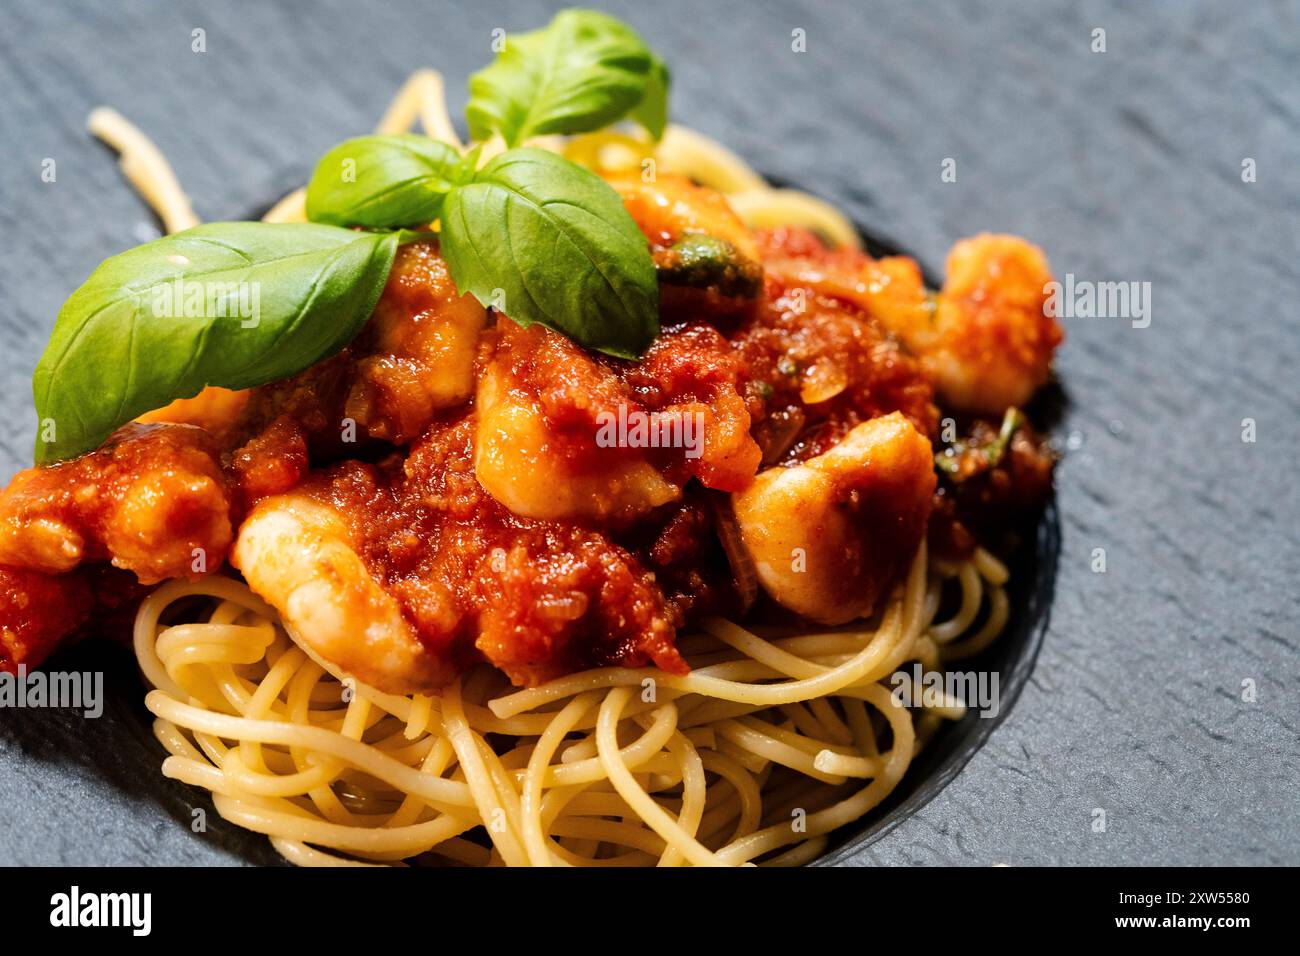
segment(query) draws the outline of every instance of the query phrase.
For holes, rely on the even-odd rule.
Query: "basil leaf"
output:
[[[652,66],[647,78],[645,93],[641,101],[629,115],[630,118],[646,129],[656,141],[662,138],[668,122],[668,93],[671,79],[668,67],[662,60],[652,54]]]
[[[33,394],[41,424],[34,457],[39,465],[97,448],[118,427],[143,413],[196,393],[209,384],[241,389],[288,377],[341,349],[365,323],[384,287],[400,237],[308,224],[215,223],[199,226],[126,251],[103,262],[61,308],[49,343],[33,375]]]
[[[444,197],[461,175],[462,156],[450,145],[420,135],[404,134],[387,136],[365,136],[348,140],[329,151],[318,163],[307,189],[306,210],[310,221],[345,226],[380,228],[429,224],[440,216]]]
[[[633,29],[613,17],[595,11],[570,9],[560,12],[545,29],[508,37],[505,46],[491,65],[470,76],[470,98],[466,113],[472,137],[483,141],[498,131],[510,147],[535,135],[594,131],[621,119],[645,99],[655,57]]]
[[[569,336],[583,346],[628,359],[639,356],[658,333],[658,282],[646,240],[624,207],[617,193],[596,175],[550,152],[522,147],[502,153],[479,170],[472,181],[456,188],[447,198],[442,221],[442,251],[458,289],[499,310],[524,327],[537,322]]]

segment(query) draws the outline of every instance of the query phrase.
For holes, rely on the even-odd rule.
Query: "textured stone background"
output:
[[[768,174],[812,186],[937,271],[952,240],[985,229],[1023,233],[1044,245],[1059,275],[1152,283],[1153,320],[1145,330],[1116,319],[1070,319],[1058,368],[1069,400],[1059,435],[1073,447],[1057,473],[1063,538],[1051,625],[1031,681],[1008,719],[937,799],[846,862],[991,864],[1300,863],[1297,464],[1300,331],[1296,320],[1300,142],[1300,5],[1292,3],[954,3],[613,3],[674,65],[673,116],[727,142]],[[240,216],[299,182],[324,148],[371,127],[410,68],[434,64],[449,76],[454,116],[462,112],[465,76],[486,61],[491,28],[529,29],[547,20],[551,4],[402,2],[294,4],[66,3],[8,2],[0,16],[0,228],[0,377],[5,405],[0,431],[4,478],[28,460],[34,428],[28,377],[62,300],[104,256],[147,238],[153,220],[119,177],[110,154],[84,132],[85,113],[101,101],[116,105],[160,142],[204,217]],[[162,783],[126,655],[82,647],[63,666],[108,666],[116,692],[105,720],[72,722],[55,713],[0,714],[0,863],[233,863],[274,859],[258,840],[240,841],[219,825],[204,839],[189,833],[188,791]],[[206,28],[208,53],[190,52],[192,28]],[[943,158],[957,159],[958,182],[939,182]],[[1242,158],[1257,160],[1258,183],[1240,181]],[[807,53],[790,52],[791,29],[807,30]],[[1107,53],[1090,52],[1092,28],[1107,30]],[[40,181],[43,158],[57,159],[57,183]],[[1090,571],[1091,551],[1106,548],[1108,572]],[[1241,442],[1242,419],[1257,421],[1258,443]],[[1107,832],[1092,832],[1093,809],[1106,810]],[[1244,679],[1257,683],[1257,703],[1240,699]]]

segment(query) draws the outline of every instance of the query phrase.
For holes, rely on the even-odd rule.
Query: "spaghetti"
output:
[[[513,692],[491,667],[472,670],[438,696],[393,696],[356,683],[305,652],[266,604],[241,583],[222,577],[166,583],[144,602],[134,624],[136,658],[153,689],[145,700],[168,756],[164,775],[209,790],[221,817],[267,836],[285,858],[300,865],[393,864],[416,859],[478,865],[797,865],[818,856],[833,831],[864,816],[890,793],[942,721],[961,717],[965,707],[955,699],[913,709],[900,706],[887,681],[911,660],[930,670],[977,651],[1006,624],[1005,566],[982,549],[963,563],[927,562],[924,545],[878,618],[854,629],[807,633],[755,632],[716,618],[681,643],[693,671],[681,677],[652,670],[596,669]],[[947,585],[957,593],[955,616],[935,622]]]

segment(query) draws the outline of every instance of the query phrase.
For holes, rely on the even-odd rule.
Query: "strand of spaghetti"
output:
[[[438,777],[445,773],[454,755],[454,749],[444,735],[432,739],[432,743],[420,767],[421,772]],[[385,823],[385,826],[400,826],[414,823],[427,805],[417,794],[405,793],[401,804]]]
[[[966,561],[961,563],[957,576],[961,587],[962,597],[960,607],[953,617],[943,623],[931,625],[929,632],[932,639],[941,644],[948,643],[965,631],[973,622],[979,610],[983,591],[981,579],[973,562]]]
[[[259,683],[248,704],[241,712],[243,716],[258,719],[274,718],[280,716],[277,705],[280,695],[306,658],[302,652],[294,648],[279,656]],[[241,759],[246,765],[255,769],[266,767],[262,745],[254,741],[241,741]]]
[[[875,757],[879,755],[875,731],[862,700],[847,696],[838,696],[854,736],[854,743],[858,751],[866,757]]]
[[[866,779],[875,777],[880,771],[880,764],[878,760],[863,756],[844,755],[830,750],[823,750],[814,757],[813,766],[818,771],[842,778],[848,777]]]
[[[630,847],[654,857],[661,857],[667,847],[664,839],[652,830],[638,825],[593,818],[561,817],[552,824],[552,830],[557,836],[578,838]],[[585,861],[588,865],[597,861],[592,859]]]
[[[667,708],[661,704],[654,711],[649,725],[642,721],[637,721],[645,732],[636,742],[625,747],[621,752],[624,762],[633,768],[637,768],[664,748],[671,735],[680,723],[680,707]],[[596,760],[597,746],[594,733],[581,740],[571,742],[561,756],[561,763],[567,775],[563,779],[562,784],[590,783],[602,778],[598,768],[598,761],[590,767],[586,764]],[[581,766],[589,773],[594,767],[597,771],[596,776],[587,778],[586,772],[579,777],[569,768]],[[632,716],[626,708],[623,713],[623,719],[627,720]]]
[[[736,825],[729,842],[754,831],[758,826],[761,815],[762,799],[761,790],[752,774],[736,761],[715,750],[707,750],[700,753],[706,771],[715,773],[732,787],[736,795],[739,810]]]
[[[275,611],[245,586],[222,576],[212,576],[198,581],[176,580],[164,584],[143,600],[137,612],[133,629],[133,647],[139,664],[147,680],[155,687],[177,697],[187,696],[180,686],[169,677],[155,649],[158,622],[164,609],[174,601],[184,597],[196,595],[212,596],[237,603],[270,620],[275,620]]]
[[[262,222],[273,223],[299,223],[307,221],[305,202],[306,198],[306,187],[300,187],[287,194],[272,206],[262,217]]]
[[[1010,573],[1005,564],[983,547],[977,546],[972,557],[973,562],[981,575],[990,585],[1003,586],[1009,581]]]
[[[538,707],[547,702],[599,687],[624,687],[640,684],[647,676],[673,689],[736,702],[772,706],[830,693],[861,680],[892,647],[898,636],[902,605],[896,602],[889,609],[878,633],[881,639],[872,642],[843,665],[810,678],[766,685],[740,683],[711,676],[706,668],[684,676],[641,670],[618,670],[590,671],[491,701],[489,705],[496,715],[506,717]]]
[[[827,838],[823,835],[805,841],[790,849],[766,861],[764,865],[775,867],[795,867],[802,866],[815,859],[823,853],[827,844]]]
[[[681,806],[677,814],[677,825],[694,840],[697,836],[703,815],[707,789],[703,763],[694,745],[681,733],[674,733],[668,744],[669,751],[678,762],[680,769],[682,796]],[[680,866],[686,860],[680,846],[668,842],[659,862],[660,867]]]
[[[173,754],[164,760],[161,769],[164,777],[177,780],[188,785],[201,787],[212,793],[222,793],[235,798],[241,793],[235,783],[227,778],[222,771],[201,756],[195,759]]]
[[[731,193],[727,196],[728,202],[747,225],[756,228],[775,228],[785,226],[802,226],[818,232],[838,248],[861,249],[861,240],[857,229],[837,208],[816,196],[794,189],[775,189],[765,186],[763,188]]]
[[[635,780],[619,754],[616,731],[622,709],[632,693],[627,687],[616,687],[608,693],[600,708],[596,732],[598,750],[610,782],[629,805],[666,842],[676,845],[686,859],[697,865],[712,866],[718,864],[714,854],[693,838],[665,811],[650,798]],[[664,706],[675,708],[673,703]]]
[[[700,183],[725,193],[731,193],[768,188],[766,182],[737,155],[714,140],[688,128],[671,123],[664,132],[655,153],[658,164],[664,170],[680,172]]]
[[[921,631],[923,621],[927,620],[924,616],[928,577],[928,544],[923,537],[909,568],[902,592],[904,611],[902,626],[905,638],[910,645]]]
[[[426,694],[415,694],[412,699],[412,704],[405,722],[404,735],[409,739],[416,739],[420,734],[424,733],[429,724],[432,714],[432,698]]]
[[[701,627],[721,641],[751,658],[766,664],[774,670],[796,678],[813,678],[825,673],[829,669],[812,663],[760,638],[751,632],[730,621],[719,618],[708,618],[701,622]]]
[[[945,645],[940,648],[941,659],[946,662],[968,658],[982,651],[996,639],[1006,625],[1009,615],[1009,602],[1004,588],[993,586],[988,589],[989,611],[986,621],[977,633],[963,640]]]
[[[805,703],[793,703],[779,706],[780,712],[790,720],[799,732],[811,737],[817,737],[823,730]]]
[[[381,865],[360,860],[353,860],[322,852],[308,846],[304,843],[275,836],[270,836],[270,843],[289,863],[301,867],[373,867]]]
[[[238,751],[231,750],[221,770],[232,786],[260,796],[284,798],[303,795],[316,788],[328,786],[338,775],[337,766],[327,763],[290,774],[274,774],[260,773],[246,766]]]
[[[717,858],[730,865],[738,865],[779,847],[803,838],[810,838],[829,833],[841,825],[859,818],[871,809],[891,791],[904,772],[912,757],[913,731],[910,717],[906,709],[893,706],[889,691],[879,684],[860,689],[863,696],[885,716],[893,735],[893,744],[878,777],[864,789],[827,809],[808,815],[803,834],[796,833],[788,823],[771,826],[732,842],[718,851]]]
[[[223,818],[253,831],[352,852],[400,852],[413,855],[449,837],[458,835],[478,824],[478,820],[466,820],[447,814],[426,822],[403,828],[364,828],[298,817],[257,806],[241,799],[214,794],[214,805]]]
[[[456,679],[444,689],[442,701],[443,724],[448,738],[455,750],[475,805],[493,843],[507,865],[518,866],[527,862],[527,857],[506,813],[501,797],[483,759],[475,736],[465,720],[461,702],[460,680]]]
[[[522,830],[520,801],[514,778],[504,765],[502,760],[487,742],[477,735],[473,734],[480,755],[484,762],[499,797],[507,821],[516,837],[520,837]],[[520,847],[522,852],[522,841]]]
[[[596,694],[586,694],[573,699],[555,716],[537,743],[522,779],[521,810],[523,836],[530,863],[535,866],[549,866],[553,859],[543,832],[541,809],[544,771],[549,766],[560,743],[586,711],[595,704]]]
[[[376,134],[389,135],[407,132],[416,118],[420,119],[427,135],[462,149],[462,144],[452,124],[445,100],[444,80],[438,71],[424,68],[410,74],[390,104],[376,128]]]
[[[195,748],[176,725],[163,719],[155,719],[152,728],[155,736],[169,753],[199,761],[204,759],[200,751]]]
[[[420,120],[425,133],[432,138],[446,142],[463,152],[464,146],[453,125],[446,102],[444,80],[440,72],[430,69],[420,70],[421,79]]]
[[[182,703],[156,690],[146,695],[145,706],[156,716],[188,729],[230,739],[246,739],[310,749],[336,758],[402,790],[418,793],[428,802],[444,812],[475,806],[467,784],[439,778],[429,778],[412,768],[405,766],[365,745],[334,732],[311,726],[299,726],[280,722],[249,720],[211,712]]]
[[[430,848],[430,852],[436,853],[460,864],[472,866],[487,866],[489,862],[491,853],[488,849],[460,837],[453,837]]]
[[[744,726],[736,721],[725,721],[718,726],[718,732],[721,737],[761,757],[820,780],[824,783],[835,785],[844,782],[844,778],[825,773],[814,767],[814,757],[803,750],[780,741],[751,727]]]
[[[817,697],[808,702],[807,706],[823,728],[823,735],[833,743],[845,747],[851,746],[853,741],[852,731],[848,726],[834,711],[829,697]]]
[[[112,108],[100,106],[92,110],[87,119],[88,131],[120,153],[119,166],[124,176],[151,207],[162,221],[165,232],[169,234],[196,226],[200,222],[170,165],[157,147],[141,130]]]
[[[778,726],[771,722],[760,717],[751,715],[739,717],[732,722],[756,731],[812,756],[827,750],[852,756],[855,752],[850,745],[843,745],[819,738],[810,738],[800,734],[790,727]]]
[[[319,665],[308,659],[301,665],[290,683],[286,699],[288,713],[295,724],[313,726],[311,703],[324,672]],[[350,816],[330,785],[320,785],[307,790],[307,796],[320,815],[337,824],[349,823]],[[341,772],[343,764],[328,753],[315,752],[309,747],[290,745],[289,752],[294,766],[300,773],[316,765],[324,765],[333,773]],[[346,716],[328,731],[348,742],[346,746],[354,746],[356,742],[342,733]]]
[[[619,751],[621,764],[631,768],[643,769],[667,744],[677,726],[677,708],[670,702],[661,706],[654,712],[650,727],[635,741]],[[572,762],[546,766],[541,786],[566,786],[599,781],[606,776],[604,761],[598,756]],[[593,741],[598,754],[598,741]],[[527,770],[519,772],[518,777],[525,774]]]

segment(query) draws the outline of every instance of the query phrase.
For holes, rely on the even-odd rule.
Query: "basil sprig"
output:
[[[549,152],[511,148],[478,169],[479,149],[462,157],[453,147],[418,135],[359,137],[333,148],[318,164],[307,191],[308,224],[212,223],[157,240],[107,259],[65,303],[32,380],[39,421],[35,460],[43,465],[95,449],[121,424],[213,384],[238,390],[289,377],[340,350],[363,326],[383,291],[399,243],[426,236],[404,228],[441,222],[441,247],[457,287],[526,327],[537,322],[611,355],[635,359],[658,334],[658,283],[647,243],[613,189],[593,173]],[[540,133],[584,133],[628,116],[659,137],[666,123],[668,70],[629,27],[604,14],[569,9],[542,30],[512,38],[496,62],[473,77],[469,129],[481,140],[498,131],[510,145]]]
[[[667,116],[668,70],[630,27],[609,15],[589,10],[570,9],[559,12],[544,29],[508,37],[494,62],[470,78],[470,98],[466,111],[470,133],[475,139],[485,140],[496,131],[510,147],[536,135],[590,132],[599,129],[630,115],[657,139],[662,135]]]
[[[62,306],[50,340],[33,374],[33,392],[39,420],[35,459],[40,465],[95,449],[121,424],[179,398],[193,396],[206,385],[245,388],[288,377],[341,349],[368,319],[384,287],[401,233],[362,233],[326,225],[229,222],[203,225],[139,246],[105,260]]]
[[[368,166],[364,190],[340,190],[331,180],[341,146],[326,156],[313,177],[307,193],[308,216],[326,215],[332,223],[389,227],[421,221],[434,209],[441,211],[441,249],[456,287],[525,327],[537,323],[569,336],[585,347],[628,359],[638,357],[658,333],[658,282],[647,242],[614,190],[593,173],[553,153],[531,148],[508,149],[474,172],[471,158],[449,176],[412,177],[404,160],[389,167]],[[401,152],[385,142],[390,137],[367,137],[348,148],[357,154],[393,155]]]

